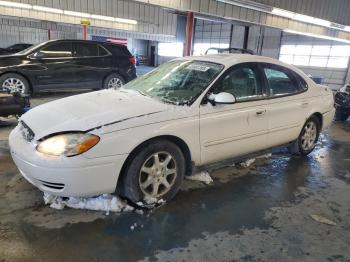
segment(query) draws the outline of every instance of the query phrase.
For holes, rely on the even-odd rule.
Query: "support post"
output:
[[[51,40],[51,29],[48,29],[48,40]]]
[[[83,40],[87,40],[87,25],[83,25]]]
[[[249,30],[249,26],[245,26],[244,36],[243,49],[247,49],[248,47]]]
[[[193,34],[194,20],[194,16],[193,12],[188,12],[187,14],[186,31],[186,36],[184,52],[184,56],[188,56],[191,55],[191,50]]]

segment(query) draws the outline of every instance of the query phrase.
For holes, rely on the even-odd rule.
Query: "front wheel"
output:
[[[316,117],[312,116],[314,117],[309,118],[304,125],[300,134],[297,140],[293,143],[292,148],[292,152],[301,155],[305,155],[303,156],[310,154],[314,149],[317,143],[319,137],[320,129],[320,125],[319,121]]]
[[[121,183],[121,191],[122,195],[134,203],[153,204],[157,203],[160,200],[168,201],[172,199],[178,191],[183,180],[185,172],[185,161],[181,150],[172,142],[165,140],[161,140],[152,142],[140,150],[129,163],[123,176]]]
[[[22,76],[15,73],[7,73],[9,74],[5,74],[0,77],[0,89],[4,90],[10,93],[30,94],[29,82]]]

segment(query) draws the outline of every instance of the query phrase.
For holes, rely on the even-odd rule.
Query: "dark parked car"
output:
[[[19,116],[21,115],[30,109],[30,105],[29,98],[27,95],[15,93],[13,94],[0,93],[0,117],[7,117],[11,115]]]
[[[101,42],[78,40],[53,40],[31,47],[13,55],[5,56],[0,56],[0,89],[28,94],[34,92],[68,89],[86,89],[117,88],[136,77],[135,59],[128,50],[127,47],[107,42]]]
[[[335,120],[340,121],[346,121],[350,115],[350,84],[348,84],[341,88],[335,95],[335,108],[336,106]]]
[[[0,48],[0,55],[2,55],[13,54],[24,50],[32,46],[32,44],[20,43],[9,46],[10,47],[5,48]]]

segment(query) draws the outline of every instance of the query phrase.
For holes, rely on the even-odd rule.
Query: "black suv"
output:
[[[13,55],[4,56],[0,56],[0,90],[7,91],[13,93],[21,93],[28,94],[34,92],[69,89],[91,89],[95,90],[103,88],[117,88],[136,77],[135,59],[125,46],[115,44],[108,42],[100,42],[81,40],[53,40],[36,45],[22,51]]]

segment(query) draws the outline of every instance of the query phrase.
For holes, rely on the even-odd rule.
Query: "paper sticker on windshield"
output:
[[[191,65],[187,66],[187,69],[198,71],[206,72],[206,71],[210,69],[210,68],[211,67],[197,64],[189,64]]]

